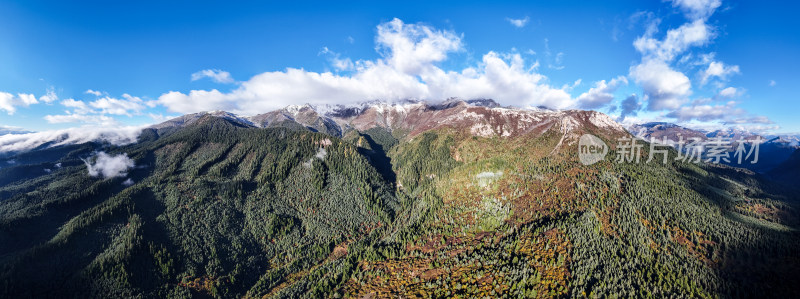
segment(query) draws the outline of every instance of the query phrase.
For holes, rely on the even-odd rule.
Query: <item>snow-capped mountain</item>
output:
[[[339,105],[294,105],[249,117],[242,117],[226,112],[215,112],[188,114],[152,127],[158,129],[188,125],[205,115],[228,118],[242,124],[257,127],[289,127],[302,128],[335,136],[341,137],[353,130],[365,131],[375,127],[381,127],[411,138],[426,131],[440,129],[450,129],[481,137],[514,137],[531,135],[538,136],[553,129],[562,135],[569,145],[583,133],[590,132],[609,138],[628,135],[628,131],[607,115],[596,111],[572,110],[526,109],[501,106],[491,99],[466,100],[450,99],[440,103],[431,103],[420,101],[410,101],[392,102],[372,101],[349,106]]]

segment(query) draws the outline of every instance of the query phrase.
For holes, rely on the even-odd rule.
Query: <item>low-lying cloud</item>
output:
[[[113,156],[101,151],[97,153],[94,159],[83,160],[87,168],[89,175],[95,177],[111,178],[116,177],[123,177],[127,175],[128,169],[133,168],[135,165],[134,161],[127,156],[127,154],[121,154]]]
[[[22,151],[30,150],[49,143],[49,147],[72,144],[79,144],[89,142],[107,142],[116,145],[123,145],[136,142],[141,132],[142,127],[122,127],[114,128],[92,127],[80,127],[74,128],[38,132],[23,134],[12,134],[0,136],[0,153]]]

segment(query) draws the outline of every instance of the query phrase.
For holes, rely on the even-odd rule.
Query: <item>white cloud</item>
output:
[[[50,103],[55,101],[58,100],[58,96],[55,92],[53,87],[49,87],[47,90],[46,94],[40,97],[39,101],[47,103]]]
[[[89,103],[90,106],[101,111],[101,113],[107,114],[131,116],[134,114],[140,114],[145,108],[144,102],[141,98],[132,96],[128,94],[123,94],[121,99],[109,97],[104,97],[96,100]]]
[[[687,98],[691,93],[691,83],[688,77],[682,73],[674,70],[665,62],[657,60],[648,60],[638,65],[631,67],[630,74],[634,81],[641,85],[644,92],[647,98],[649,110],[653,110],[674,109],[687,102]]]
[[[12,151],[23,151],[32,149],[52,142],[49,146],[56,146],[70,144],[77,144],[89,142],[107,142],[116,145],[123,145],[132,143],[136,141],[141,131],[142,127],[80,127],[74,128],[38,132],[23,134],[12,134],[0,136],[0,153]]]
[[[232,77],[229,72],[216,69],[207,69],[200,71],[196,72],[191,75],[191,80],[196,81],[205,78],[209,78],[213,81],[217,83],[222,83],[226,84],[236,82]]]
[[[33,104],[37,104],[38,102],[33,94],[26,94],[20,93],[15,96],[12,94],[4,92],[0,92],[0,110],[5,110],[8,115],[13,115],[16,111],[16,107],[22,106],[27,107]]]
[[[715,10],[721,5],[721,0],[673,0],[672,3],[673,7],[678,7],[683,11],[687,18],[695,20],[696,19],[705,19],[712,15]]]
[[[718,92],[718,97],[723,98],[729,98],[727,99],[733,98],[741,94],[742,90],[732,87],[728,87]]]
[[[723,105],[701,105],[680,107],[680,108],[667,114],[666,116],[678,119],[680,121],[688,121],[694,119],[701,121],[706,121],[727,119],[732,116],[741,115],[745,113],[744,110],[735,107],[735,102],[729,102]]]
[[[712,28],[707,25],[703,19],[699,19],[692,22],[683,24],[678,28],[668,30],[666,35],[662,41],[654,38],[655,31],[648,30],[646,34],[638,38],[634,42],[634,48],[644,56],[644,59],[657,59],[663,61],[671,61],[678,55],[682,53],[692,46],[698,46],[706,44],[714,35]]]
[[[607,83],[603,80],[596,82],[594,87],[577,97],[578,105],[582,108],[592,109],[604,106],[611,102],[614,98],[613,94],[620,85],[629,83],[624,76],[620,76],[611,80]]]
[[[525,26],[529,21],[529,17],[527,15],[526,17],[522,19],[518,19],[506,18],[506,22],[507,21],[512,25],[518,28],[521,28]]]
[[[469,98],[492,98],[505,105],[534,106],[544,105],[553,108],[573,107],[575,102],[564,88],[555,88],[545,83],[547,78],[536,72],[537,62],[529,66],[518,53],[506,54],[491,52],[485,54],[478,65],[458,71],[445,71],[436,65],[447,59],[448,53],[462,51],[463,45],[460,36],[453,32],[440,30],[422,24],[405,24],[399,18],[377,26],[376,50],[382,57],[378,59],[353,61],[352,73],[346,76],[326,72],[320,73],[291,68],[284,71],[266,72],[255,76],[244,82],[235,90],[225,93],[218,90],[192,90],[188,94],[172,91],[161,95],[157,101],[173,112],[187,113],[209,110],[224,110],[246,115],[261,113],[298,103],[325,104],[344,104],[378,99],[391,101],[405,99],[440,100],[452,97]]]
[[[647,107],[650,111],[671,110],[665,114],[659,114],[659,118],[670,118],[675,119],[685,125],[706,128],[721,128],[724,123],[765,123],[769,121],[763,117],[748,116],[745,110],[737,107],[738,102],[714,103],[723,100],[728,100],[742,95],[745,91],[739,88],[729,87],[722,89],[712,98],[689,99],[692,93],[692,82],[683,72],[674,68],[673,63],[686,67],[704,66],[698,75],[701,87],[713,79],[717,79],[716,86],[721,88],[731,75],[740,73],[739,67],[735,65],[727,65],[715,59],[715,52],[698,55],[688,51],[692,48],[706,45],[716,37],[715,28],[707,24],[708,19],[721,4],[720,0],[673,0],[672,5],[684,13],[688,21],[677,28],[668,30],[662,38],[657,38],[659,19],[650,18],[650,23],[644,34],[635,40],[633,44],[635,48],[642,56],[641,62],[630,68],[629,77],[642,86]],[[629,104],[635,106],[632,99]],[[675,63],[677,57],[681,58]]]
[[[716,61],[711,61],[706,70],[702,71],[701,85],[706,84],[711,77],[716,77],[723,81],[727,80],[728,76],[734,74],[738,74],[740,71],[738,65],[726,66],[724,63]]]
[[[764,116],[752,116],[754,117],[739,118],[733,119],[725,122],[725,124],[773,124],[773,123],[768,117]]]
[[[22,93],[18,94],[18,96],[21,101],[23,105],[28,106],[32,104],[37,104],[38,102],[36,98],[33,94],[23,94]]]
[[[461,50],[463,45],[459,36],[450,31],[438,31],[429,26],[404,23],[396,18],[389,22],[381,24],[377,27],[378,31],[376,40],[377,44],[376,50],[380,52],[389,66],[405,74],[416,75],[436,67],[432,64],[446,59],[448,52]]]
[[[122,177],[127,175],[127,170],[135,166],[134,161],[127,156],[127,154],[121,154],[114,156],[109,155],[102,151],[97,153],[96,157],[90,162],[91,159],[83,160],[87,168],[89,176],[100,176],[104,178]]]
[[[714,35],[712,28],[705,23],[705,18],[700,18],[684,24],[677,28],[668,30],[662,40],[654,37],[657,32],[657,25],[659,20],[652,21],[644,35],[636,39],[633,44],[636,49],[642,56],[642,62],[630,68],[630,75],[636,83],[640,84],[644,92],[645,98],[648,102],[647,109],[652,110],[675,109],[688,102],[688,96],[692,93],[690,80],[685,74],[672,68],[671,63],[674,59],[692,47],[706,44]],[[689,59],[687,54],[685,61]]]
[[[16,110],[15,106],[13,101],[14,97],[12,94],[4,92],[0,92],[0,110],[5,110],[9,115],[13,114]]]
[[[73,112],[79,114],[93,113],[94,112],[85,102],[72,99],[66,99],[61,101],[62,105],[69,108],[73,108]]]
[[[337,70],[344,71],[353,70],[355,67],[355,65],[350,58],[341,58],[339,53],[334,52],[327,48],[328,47],[324,47],[320,54],[324,54],[329,56],[329,59],[333,66]]]
[[[102,96],[103,94],[103,92],[97,91],[91,89],[87,89],[89,90],[85,91],[85,94],[89,94],[97,96]]]
[[[119,126],[117,120],[108,115],[125,115],[130,117],[134,115],[140,115],[145,110],[147,106],[154,107],[154,101],[145,101],[138,97],[132,96],[128,94],[123,94],[121,98],[116,98],[108,96],[103,97],[90,102],[86,102],[72,99],[65,99],[60,102],[61,105],[71,109],[65,111],[65,114],[57,115],[47,115],[43,118],[49,123],[55,124],[66,123],[83,123],[104,126],[110,126],[114,127]]]

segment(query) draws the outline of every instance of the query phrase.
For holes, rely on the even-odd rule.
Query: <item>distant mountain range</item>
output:
[[[0,126],[0,136],[4,135],[13,134],[20,134],[31,133],[31,131],[24,130],[20,128],[8,127],[4,127]]]
[[[756,164],[748,163],[739,164],[734,162],[726,163],[731,166],[745,168],[762,173],[766,173],[779,165],[785,161],[799,148],[798,143],[799,138],[795,135],[766,135],[762,136],[752,132],[733,128],[711,131],[696,130],[684,127],[676,124],[664,122],[652,122],[643,124],[633,125],[628,127],[629,131],[636,136],[649,141],[652,138],[661,142],[665,137],[668,141],[676,142],[680,140],[687,141],[695,139],[703,141],[707,141],[714,138],[722,138],[731,141],[731,151],[735,150],[739,140],[744,140],[746,144],[757,139],[763,140],[759,149],[759,160]]]

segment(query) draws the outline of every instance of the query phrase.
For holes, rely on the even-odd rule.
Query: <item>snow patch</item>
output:
[[[567,133],[572,131],[580,126],[579,122],[573,117],[572,116],[568,116],[561,119],[561,129],[562,133]]]
[[[471,127],[470,132],[472,135],[484,137],[488,137],[494,135],[494,132],[490,125],[483,123],[476,123]]]
[[[624,129],[615,121],[605,114],[599,113],[592,113],[589,119],[591,123],[600,128],[605,128],[623,131]]]

